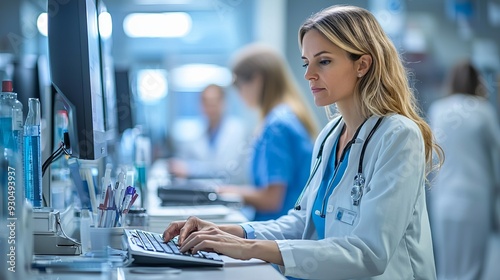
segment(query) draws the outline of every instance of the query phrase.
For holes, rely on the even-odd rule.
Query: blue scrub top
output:
[[[328,199],[331,195],[333,191],[333,189],[337,186],[344,174],[348,164],[348,159],[350,151],[350,145],[348,145],[344,154],[337,166],[335,163],[336,153],[332,152],[329,156],[328,163],[322,181],[312,208],[312,219],[316,229],[319,240],[325,238],[325,218],[322,217],[316,214],[318,210],[321,214],[323,202],[324,201],[323,212],[326,216],[326,211]],[[336,140],[336,141],[333,147],[332,151],[337,151],[337,147],[340,135]],[[331,182],[331,185],[326,196],[325,195],[327,189],[330,182]],[[335,171],[338,173],[334,176]]]
[[[293,207],[305,184],[309,175],[311,158],[313,147],[313,142],[306,129],[288,105],[282,104],[277,106],[266,116],[261,134],[256,140],[254,144],[254,149],[251,167],[251,175],[254,185],[258,188],[264,188],[272,184],[282,184],[286,187],[284,200],[281,208],[277,211],[272,212],[266,211],[257,211],[254,220],[261,221],[266,220],[275,219],[285,214]]]

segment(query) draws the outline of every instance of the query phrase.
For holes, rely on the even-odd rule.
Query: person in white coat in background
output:
[[[431,167],[434,151],[440,154],[439,146],[435,145],[430,127],[417,113],[417,107],[402,63],[395,48],[373,15],[365,9],[351,6],[332,6],[310,17],[299,29],[299,42],[305,69],[305,77],[308,81],[317,106],[336,105],[339,115],[334,117],[322,131],[316,141],[311,164],[310,178],[296,204],[295,208],[276,220],[235,225],[218,225],[192,217],[185,221],[171,222],[162,235],[166,241],[179,234],[181,251],[211,250],[239,259],[258,258],[280,266],[280,270],[287,276],[310,279],[436,279],[431,235],[426,206],[425,191],[426,173]]]
[[[429,121],[439,144],[445,152],[446,159],[439,172],[433,180],[429,194],[431,223],[436,259],[437,279],[481,279],[487,253],[487,245],[492,233],[493,196],[497,182],[495,182],[495,162],[500,161],[500,127],[495,109],[485,97],[486,87],[482,84],[479,72],[469,61],[462,61],[453,66],[448,81],[448,95],[432,103],[428,113]]]
[[[247,129],[244,122],[236,117],[229,116],[226,112],[226,93],[223,87],[215,84],[210,84],[203,89],[200,96],[201,106],[205,119],[204,125],[198,135],[187,140],[183,141],[176,141],[175,148],[175,157],[169,159],[168,164],[169,171],[173,176],[183,178],[214,179],[220,180],[220,184],[244,184],[248,183],[248,154],[250,150],[249,143],[251,139],[249,129]]]

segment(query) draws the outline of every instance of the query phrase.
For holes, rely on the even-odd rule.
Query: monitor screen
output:
[[[107,155],[104,118],[103,89],[99,35],[98,31],[97,4],[95,0],[69,0],[63,5],[59,5],[57,9],[48,9],[48,38],[50,71],[54,95],[53,112],[65,111],[67,115],[67,128],[71,145],[70,152],[72,156],[80,159],[93,160]]]
[[[134,114],[132,103],[132,99],[130,86],[129,71],[127,68],[120,68],[115,70],[115,85],[117,97],[118,128],[118,132],[121,134],[127,129],[134,127],[135,123],[133,114]]]

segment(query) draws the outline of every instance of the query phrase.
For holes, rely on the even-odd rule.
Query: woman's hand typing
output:
[[[191,233],[202,230],[208,228],[218,228],[214,223],[202,220],[196,217],[190,217],[185,221],[176,221],[171,223],[163,233],[163,239],[166,243],[179,234],[178,241],[179,245],[182,245],[184,241]]]
[[[180,251],[183,252],[189,251],[195,253],[198,251],[212,251],[238,259],[247,260],[251,258],[251,246],[255,241],[242,238],[226,232],[217,227],[209,226],[200,231],[192,232],[184,241],[180,247]]]
[[[178,242],[181,252],[213,251],[237,259],[247,260],[252,258],[256,258],[273,263],[283,265],[282,257],[278,247],[275,241],[265,240],[249,240],[244,238],[244,229],[239,225],[217,225],[211,222],[205,221],[195,217],[190,217],[185,221],[180,221],[172,222],[163,233],[163,237],[164,241],[169,241],[173,238],[178,235]]]

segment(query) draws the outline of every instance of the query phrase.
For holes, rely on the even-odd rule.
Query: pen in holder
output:
[[[139,195],[134,186],[129,186],[125,188],[125,174],[121,172],[118,176],[118,179],[114,186],[109,178],[109,173],[107,169],[104,179],[103,177],[103,189],[101,192],[101,202],[98,208],[98,216],[97,227],[103,228],[118,227],[122,226],[126,214],[137,199]]]

